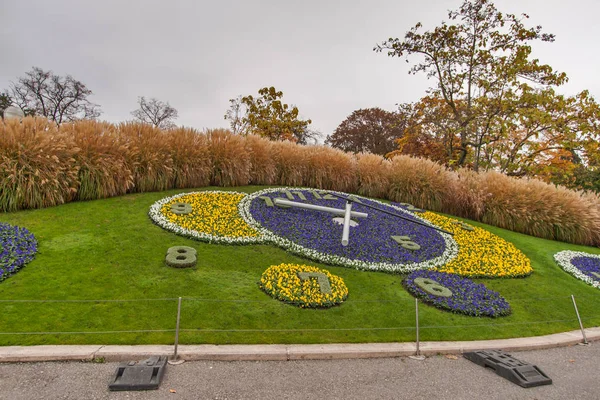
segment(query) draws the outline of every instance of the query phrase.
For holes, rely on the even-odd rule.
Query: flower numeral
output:
[[[409,250],[418,250],[421,248],[420,245],[412,241],[412,239],[408,236],[392,236],[390,237],[394,240],[402,247]]]
[[[197,262],[197,252],[194,248],[186,246],[175,246],[169,248],[166,256],[165,261],[168,266],[179,268],[187,268],[195,266]]]
[[[453,221],[452,224],[455,224],[460,226],[463,230],[472,231],[475,229],[471,226],[461,221]]]
[[[445,297],[452,297],[452,291],[444,286],[435,281],[431,279],[419,277],[414,279],[414,283],[422,289],[428,293],[436,296]]]
[[[192,207],[189,203],[176,202],[171,205],[171,212],[177,215],[183,215],[190,214],[192,211]]]
[[[425,210],[417,208],[411,204],[407,203],[398,203],[401,205],[405,207],[408,211],[421,213],[425,212]]]
[[[596,277],[596,278],[600,279],[600,274],[596,272],[592,272],[590,273]]]
[[[321,293],[327,294],[331,294],[331,288],[330,283],[328,277],[324,273],[316,272],[299,272],[298,275],[301,281],[307,280],[311,278],[316,278],[318,282],[320,289]]]

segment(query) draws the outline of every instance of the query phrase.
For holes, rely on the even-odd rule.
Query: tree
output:
[[[8,107],[12,105],[12,100],[10,96],[7,92],[3,92],[5,93],[0,93],[0,117],[4,118],[3,117],[4,110]]]
[[[325,143],[345,151],[358,152],[370,152],[374,154],[384,155],[394,150],[395,146],[395,140],[403,136],[403,132],[405,127],[405,120],[401,114],[387,111],[380,108],[357,109],[341,123],[332,134],[327,139]]]
[[[400,57],[418,55],[423,56],[423,61],[414,65],[408,73],[423,73],[436,80],[436,85],[427,91],[430,96],[443,99],[451,111],[451,117],[456,125],[459,141],[456,148],[459,153],[457,165],[462,166],[471,162],[474,169],[478,170],[482,157],[483,148],[502,137],[505,132],[502,123],[507,114],[518,108],[520,99],[535,88],[530,84],[546,86],[563,84],[567,79],[565,74],[555,72],[550,66],[542,64],[536,59],[530,60],[531,48],[527,43],[534,40],[549,42],[554,41],[554,35],[543,33],[541,27],[526,28],[522,21],[529,17],[523,13],[521,17],[499,12],[489,0],[465,0],[459,10],[447,13],[452,24],[443,23],[432,31],[420,32],[422,24],[418,23],[405,35],[404,40],[390,38],[374,48],[378,53],[386,50],[389,57]]]
[[[241,95],[236,98],[229,100],[230,104],[230,108],[229,108],[224,116],[225,119],[230,121],[230,127],[233,133],[236,134],[244,135],[248,134],[248,130],[249,128],[247,119],[245,118],[246,112],[246,108],[242,101],[242,97]]]
[[[131,112],[134,117],[141,122],[151,124],[156,127],[162,129],[167,129],[175,126],[174,120],[178,118],[178,113],[176,109],[172,107],[169,103],[165,103],[155,98],[146,99],[144,96],[138,97],[139,108]]]
[[[283,92],[277,90],[273,87],[264,87],[258,91],[260,97],[254,97],[250,95],[230,100],[231,105],[224,117],[229,120],[233,132],[241,134],[254,134],[274,140],[288,140],[303,144],[316,137],[318,133],[309,129],[308,125],[313,121],[299,119],[299,109],[295,106],[290,106],[282,102]]]
[[[458,146],[457,127],[453,119],[451,110],[443,99],[431,96],[427,96],[415,103],[399,104],[399,112],[405,116],[405,128],[403,137],[394,140],[399,148],[387,154],[388,159],[398,154],[403,154],[418,157],[423,157],[438,162],[447,166],[454,166],[459,156]]]
[[[93,93],[86,85],[69,75],[63,77],[56,75],[51,71],[46,71],[34,66],[30,72],[26,72],[25,77],[18,78],[17,82],[10,85],[10,94],[14,103],[20,107],[27,115],[40,115],[54,121],[59,125],[63,122],[81,119],[93,119],[102,114],[98,105],[90,102],[87,98]]]

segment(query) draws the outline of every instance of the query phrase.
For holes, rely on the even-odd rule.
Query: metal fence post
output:
[[[178,343],[179,339],[180,321],[181,311],[182,297],[179,297],[178,300],[177,314],[176,325],[175,338],[174,349],[174,353],[171,360],[170,359],[169,364],[180,364],[184,362],[184,360],[178,360]]]
[[[419,315],[418,304],[418,300],[419,299],[415,298],[415,304],[416,332],[416,355],[414,356],[409,356],[409,358],[417,360],[423,360],[426,358],[420,354],[420,347],[419,326]]]
[[[587,338],[585,334],[584,328],[580,317],[574,295],[571,295],[571,297],[573,304],[578,320],[583,338],[583,344],[588,344]]]

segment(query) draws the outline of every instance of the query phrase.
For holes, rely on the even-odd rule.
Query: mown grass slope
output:
[[[83,202],[76,202],[49,208],[0,214],[1,221],[25,227],[34,233],[39,242],[37,258],[16,274],[0,284],[0,345],[59,344],[136,344],[173,342],[178,297],[183,297],[180,343],[309,343],[414,341],[415,300],[401,286],[402,276],[329,266],[305,260],[268,245],[228,246],[196,242],[166,231],[153,224],[147,215],[150,205],[159,199],[185,190],[171,190]],[[552,260],[553,253],[568,249],[600,253],[600,249],[540,239],[470,221],[474,225],[483,227],[513,243],[531,259],[535,273],[524,279],[478,279],[507,298],[514,310],[511,316],[497,319],[468,317],[444,312],[425,305],[420,306],[421,340],[461,340],[503,338],[554,333],[578,328],[570,295],[575,295],[585,326],[600,326],[600,292],[562,271]],[[257,288],[260,275],[268,266],[284,262],[309,263],[344,278],[349,290],[348,300],[340,306],[325,310],[300,309],[273,300]],[[187,245],[198,249],[198,267],[194,269],[174,269],[165,266],[164,259],[167,248],[176,245]],[[13,334],[16,332],[86,332],[79,334]],[[259,187],[246,186],[233,190],[251,192]]]

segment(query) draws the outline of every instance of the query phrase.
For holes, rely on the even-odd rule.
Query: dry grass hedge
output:
[[[78,174],[79,184],[76,195],[76,200],[90,200],[111,197],[126,194],[134,185],[133,173],[126,161],[126,146],[119,142],[116,134],[114,125],[93,121],[83,121],[76,124],[71,123],[61,125],[60,130],[68,137],[72,138],[76,146],[79,150],[74,157],[79,168]]]
[[[79,185],[78,178],[78,172],[79,168],[74,157],[79,151],[72,139],[59,131],[55,125],[44,119],[35,119],[30,117],[23,119],[22,123],[12,120],[0,124],[0,211],[14,211],[19,209],[48,207],[68,202],[74,199]]]
[[[400,202],[411,203],[415,206],[459,216],[539,237],[589,245],[600,245],[600,198],[596,195],[572,191],[531,179],[516,179],[495,172],[477,173],[464,170],[453,172],[431,161],[401,156],[388,160],[373,154],[350,154],[323,146],[302,146],[287,142],[273,142],[253,136],[238,136],[222,129],[201,132],[185,128],[163,131],[144,124],[130,122],[117,125],[91,121],[81,121],[63,125],[59,128],[42,118],[26,118],[21,122],[11,120],[0,123],[0,211],[7,212],[23,209],[47,207],[75,200],[87,200],[121,195],[130,192],[162,191],[173,188],[195,188],[209,185],[236,186],[249,184],[299,186],[338,190]]]

